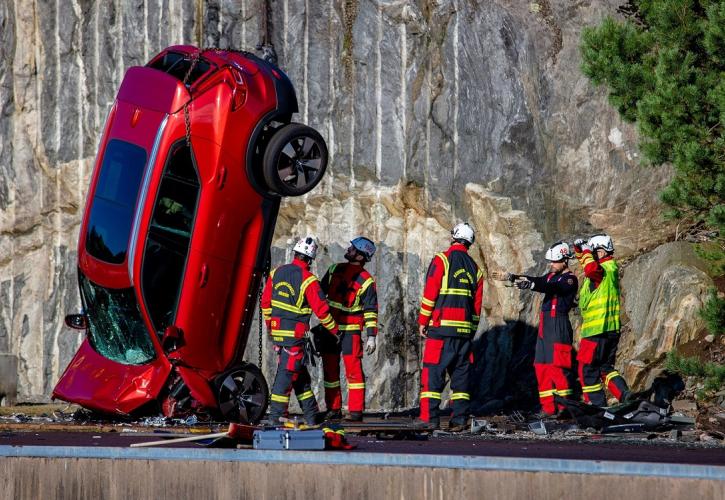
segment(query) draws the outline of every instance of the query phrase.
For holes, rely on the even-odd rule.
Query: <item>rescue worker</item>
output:
[[[593,235],[586,244],[582,238],[574,241],[574,250],[585,276],[579,295],[579,305],[582,317],[581,337],[577,359],[580,379],[584,401],[599,406],[606,406],[605,386],[620,402],[629,396],[629,389],[625,380],[614,367],[620,334],[620,293],[617,261],[613,259],[614,247],[611,237],[605,234]]]
[[[444,252],[436,254],[428,269],[418,321],[419,335],[425,339],[423,354],[423,366],[421,375],[420,420],[427,428],[436,428],[440,426],[439,411],[441,393],[445,385],[445,373],[449,373],[453,414],[448,426],[450,431],[462,431],[466,425],[470,407],[469,372],[473,361],[472,342],[480,317],[483,284],[482,273],[467,251],[475,240],[474,229],[468,223],[458,223],[451,232],[451,247]]]
[[[277,357],[278,368],[272,388],[269,416],[271,423],[279,423],[281,417],[286,417],[292,388],[303,411],[306,424],[313,425],[317,424],[318,405],[312,390],[310,375],[304,363],[305,336],[309,328],[310,315],[313,311],[324,327],[333,335],[338,335],[338,327],[330,312],[329,307],[316,276],[310,272],[310,265],[316,256],[318,245],[313,237],[308,236],[299,240],[294,247],[294,258],[292,262],[278,267],[270,272],[262,297],[262,310],[269,334],[271,335]]]
[[[538,384],[539,398],[542,410],[546,415],[554,415],[560,410],[555,402],[555,395],[568,398],[572,395],[575,378],[573,367],[573,331],[569,318],[569,312],[576,304],[576,296],[578,288],[578,280],[568,267],[568,261],[573,255],[567,243],[559,241],[548,248],[544,257],[549,263],[550,271],[545,275],[537,277],[498,272],[491,273],[494,279],[511,281],[520,290],[530,290],[544,294],[543,302],[541,306],[538,334],[535,350],[534,366]]]
[[[344,363],[348,390],[348,421],[361,421],[365,405],[365,378],[362,368],[363,347],[362,332],[366,333],[365,352],[370,356],[376,348],[378,305],[375,281],[368,271],[364,269],[364,265],[371,260],[376,250],[374,243],[366,237],[357,237],[351,241],[345,255],[346,262],[332,265],[323,278],[321,284],[330,306],[332,315],[338,325],[341,340],[339,344],[327,342],[321,346],[325,393],[325,399],[328,411],[327,419],[338,419],[342,417],[341,409],[342,403],[340,384],[340,354]]]

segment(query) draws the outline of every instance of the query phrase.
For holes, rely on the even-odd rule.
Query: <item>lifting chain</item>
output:
[[[264,288],[266,276],[264,272],[261,277],[259,290],[258,295],[258,307],[259,311],[258,322],[258,366],[260,370],[262,370],[263,354],[262,356],[263,338],[263,329],[262,325],[263,321],[262,302],[263,288]]]

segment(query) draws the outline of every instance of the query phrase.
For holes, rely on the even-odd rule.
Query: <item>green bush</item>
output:
[[[707,327],[710,332],[717,336],[725,333],[725,299],[719,298],[715,289],[711,289],[707,300],[700,313],[705,322]]]
[[[673,351],[668,353],[666,361],[666,369],[684,376],[689,376],[696,377],[704,381],[703,393],[712,392],[716,392],[722,389],[725,384],[725,365],[711,362],[705,362],[695,357],[684,357]],[[700,394],[701,397],[706,394]]]

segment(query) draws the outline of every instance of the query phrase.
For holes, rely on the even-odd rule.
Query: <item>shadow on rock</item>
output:
[[[520,321],[507,321],[506,324],[494,327],[484,332],[473,341],[474,365],[471,388],[472,398],[471,410],[474,415],[488,415],[504,411],[535,411],[539,408],[536,376],[533,366],[537,331],[535,327]]]

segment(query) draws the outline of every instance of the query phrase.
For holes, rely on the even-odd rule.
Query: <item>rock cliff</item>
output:
[[[686,245],[658,247],[675,233],[661,218],[657,194],[670,176],[668,169],[640,167],[634,127],[621,121],[600,89],[593,88],[579,70],[578,42],[582,28],[617,12],[618,0],[319,0],[273,0],[269,26],[282,66],[297,86],[301,121],[316,127],[326,137],[332,157],[328,176],[316,190],[302,198],[285,200],[274,239],[273,260],[276,265],[288,257],[291,239],[306,232],[318,235],[324,248],[316,267],[319,274],[342,256],[350,238],[362,233],[374,239],[381,248],[369,267],[378,280],[383,327],[378,352],[365,360],[371,408],[402,408],[416,405],[420,348],[414,329],[424,272],[434,253],[446,247],[449,228],[458,220],[469,220],[479,232],[473,256],[485,270],[544,271],[543,252],[550,242],[602,230],[613,235],[619,257],[633,262],[625,269],[626,325],[620,362],[632,381],[640,381],[670,346],[689,340],[699,327],[696,312],[709,280]],[[255,0],[207,0],[23,2],[0,2],[0,223],[0,352],[17,357],[19,399],[45,398],[82,339],[62,325],[63,314],[78,308],[75,262],[78,225],[101,128],[126,67],[142,64],[163,47],[178,43],[251,49],[260,41],[260,2]],[[484,318],[477,334],[476,405],[481,412],[517,399],[522,405],[532,403],[530,359],[538,305],[534,297],[487,280]],[[258,353],[254,335],[246,355],[256,360]],[[272,357],[265,342],[267,374]]]

